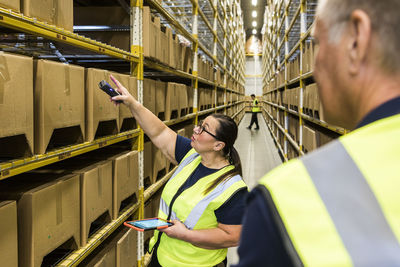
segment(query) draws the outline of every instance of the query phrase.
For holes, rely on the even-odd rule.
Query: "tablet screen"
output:
[[[131,222],[129,223],[136,227],[144,229],[151,229],[163,226],[167,226],[171,225],[171,224],[162,220],[156,219],[149,219],[151,220],[146,220]]]

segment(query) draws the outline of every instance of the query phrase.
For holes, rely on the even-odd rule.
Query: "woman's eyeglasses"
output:
[[[194,130],[195,133],[199,135],[203,133],[201,132],[205,132],[207,133],[216,139],[219,140],[216,136],[205,129],[203,125],[203,121],[199,121]]]

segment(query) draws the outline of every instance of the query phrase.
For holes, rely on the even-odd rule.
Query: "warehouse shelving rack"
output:
[[[0,26],[36,36],[47,39],[92,52],[94,54],[82,55],[82,58],[102,55],[100,59],[117,59],[130,63],[131,75],[137,76],[138,86],[138,100],[143,104],[143,88],[144,66],[172,75],[192,80],[194,85],[194,109],[193,113],[180,118],[163,122],[168,126],[191,120],[197,121],[197,117],[223,110],[225,113],[230,107],[238,106],[237,112],[231,117],[242,117],[244,109],[244,101],[233,102],[232,96],[234,93],[242,97],[243,93],[228,87],[227,82],[228,76],[233,78],[239,85],[244,86],[244,69],[245,65],[244,44],[244,33],[239,1],[235,0],[218,1],[214,0],[190,0],[193,11],[193,20],[198,22],[198,13],[203,20],[202,26],[206,25],[212,34],[213,50],[212,54],[196,33],[204,28],[200,28],[198,23],[193,23],[192,33],[187,32],[182,23],[176,20],[177,14],[169,14],[157,1],[147,0],[148,4],[155,8],[182,35],[191,40],[196,53],[199,47],[209,58],[225,72],[223,85],[198,77],[197,68],[197,53],[194,54],[194,70],[192,74],[177,70],[156,62],[144,58],[143,54],[142,31],[142,18],[143,0],[130,0],[130,6],[131,25],[130,29],[132,45],[130,52],[99,42],[57,27],[0,7]],[[139,201],[135,204],[127,207],[119,217],[104,227],[88,240],[88,244],[70,254],[57,265],[62,266],[76,266],[82,261],[126,220],[136,213],[139,218],[143,218],[144,204],[171,176],[175,169],[171,170],[168,174],[145,190],[143,183],[144,158],[143,154],[144,144],[144,133],[140,126],[136,129],[97,139],[92,142],[87,142],[58,149],[42,155],[35,155],[31,157],[0,163],[0,180],[5,179],[38,168],[126,140],[135,139],[134,147],[139,151]],[[197,111],[197,96],[198,82],[213,86],[216,93],[219,88],[224,90],[224,105],[215,107],[202,111]],[[143,243],[143,233],[138,233],[138,266],[144,266]],[[211,13],[198,7],[206,4],[210,6]],[[63,54],[63,58],[73,58],[77,56]],[[223,32],[223,42],[219,37],[218,32]],[[227,92],[232,94],[228,105]],[[213,26],[209,21],[213,20]],[[234,49],[239,53],[233,53]]]
[[[269,0],[264,16],[263,35],[263,94],[264,98],[263,103],[263,113],[275,141],[282,156],[287,162],[288,158],[288,145],[295,149],[298,155],[304,155],[303,132],[304,122],[307,121],[321,128],[329,131],[338,135],[346,134],[348,130],[329,124],[322,120],[306,115],[303,109],[305,87],[312,79],[313,71],[308,72],[304,72],[303,67],[303,62],[305,59],[302,52],[306,48],[306,44],[312,42],[311,31],[313,26],[317,3],[317,0]],[[293,87],[300,87],[299,95],[298,111],[292,109],[267,100],[266,97],[278,91],[285,93]],[[299,136],[298,140],[294,140],[289,133],[289,114],[294,115],[299,121],[299,126],[298,130]],[[293,79],[289,81],[288,69],[290,61],[297,57],[300,59],[299,70],[299,75]],[[278,72],[284,72],[284,80],[282,84],[276,84],[276,81]],[[267,108],[267,106],[276,108],[277,121]],[[284,135],[283,147],[279,144],[278,139],[279,132]],[[279,111],[284,112],[284,121],[279,121]],[[268,124],[268,120],[273,121],[272,125]]]

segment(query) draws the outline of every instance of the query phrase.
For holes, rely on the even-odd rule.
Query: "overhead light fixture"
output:
[[[257,34],[257,30],[255,29],[253,29],[252,32],[253,35]]]
[[[253,21],[252,24],[253,27],[257,27],[257,22],[255,21]]]
[[[257,6],[257,0],[252,0],[252,4],[253,6]]]
[[[252,17],[255,18],[257,17],[257,11],[253,10],[255,11],[252,11]]]

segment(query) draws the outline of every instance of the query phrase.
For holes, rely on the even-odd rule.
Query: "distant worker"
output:
[[[173,226],[155,232],[150,242],[150,251],[154,252],[149,267],[160,266],[226,266],[227,248],[238,245],[245,206],[245,200],[248,193],[247,187],[242,178],[242,170],[240,158],[234,146],[238,132],[238,128],[234,120],[226,115],[218,114],[212,114],[196,125],[190,139],[178,135],[151,112],[130,95],[127,89],[111,76],[121,96],[112,97],[113,101],[121,100],[129,108],[137,121],[156,147],[160,149],[169,160],[179,166],[175,172],[166,184],[162,192],[158,217],[173,221]]]
[[[381,266],[400,266],[400,70],[400,0],[326,0],[319,2],[313,34],[317,45],[314,76],[318,86],[325,114],[329,122],[354,131],[301,158],[293,160],[275,169],[261,179],[260,184],[250,193],[239,249],[240,260],[237,266]]]
[[[252,114],[250,125],[246,128],[249,129],[251,129],[254,122],[256,125],[256,126],[255,130],[259,130],[258,118],[257,116],[258,114],[261,110],[259,105],[259,101],[258,100],[254,94],[251,94],[251,97],[253,101],[251,106],[251,110]]]

